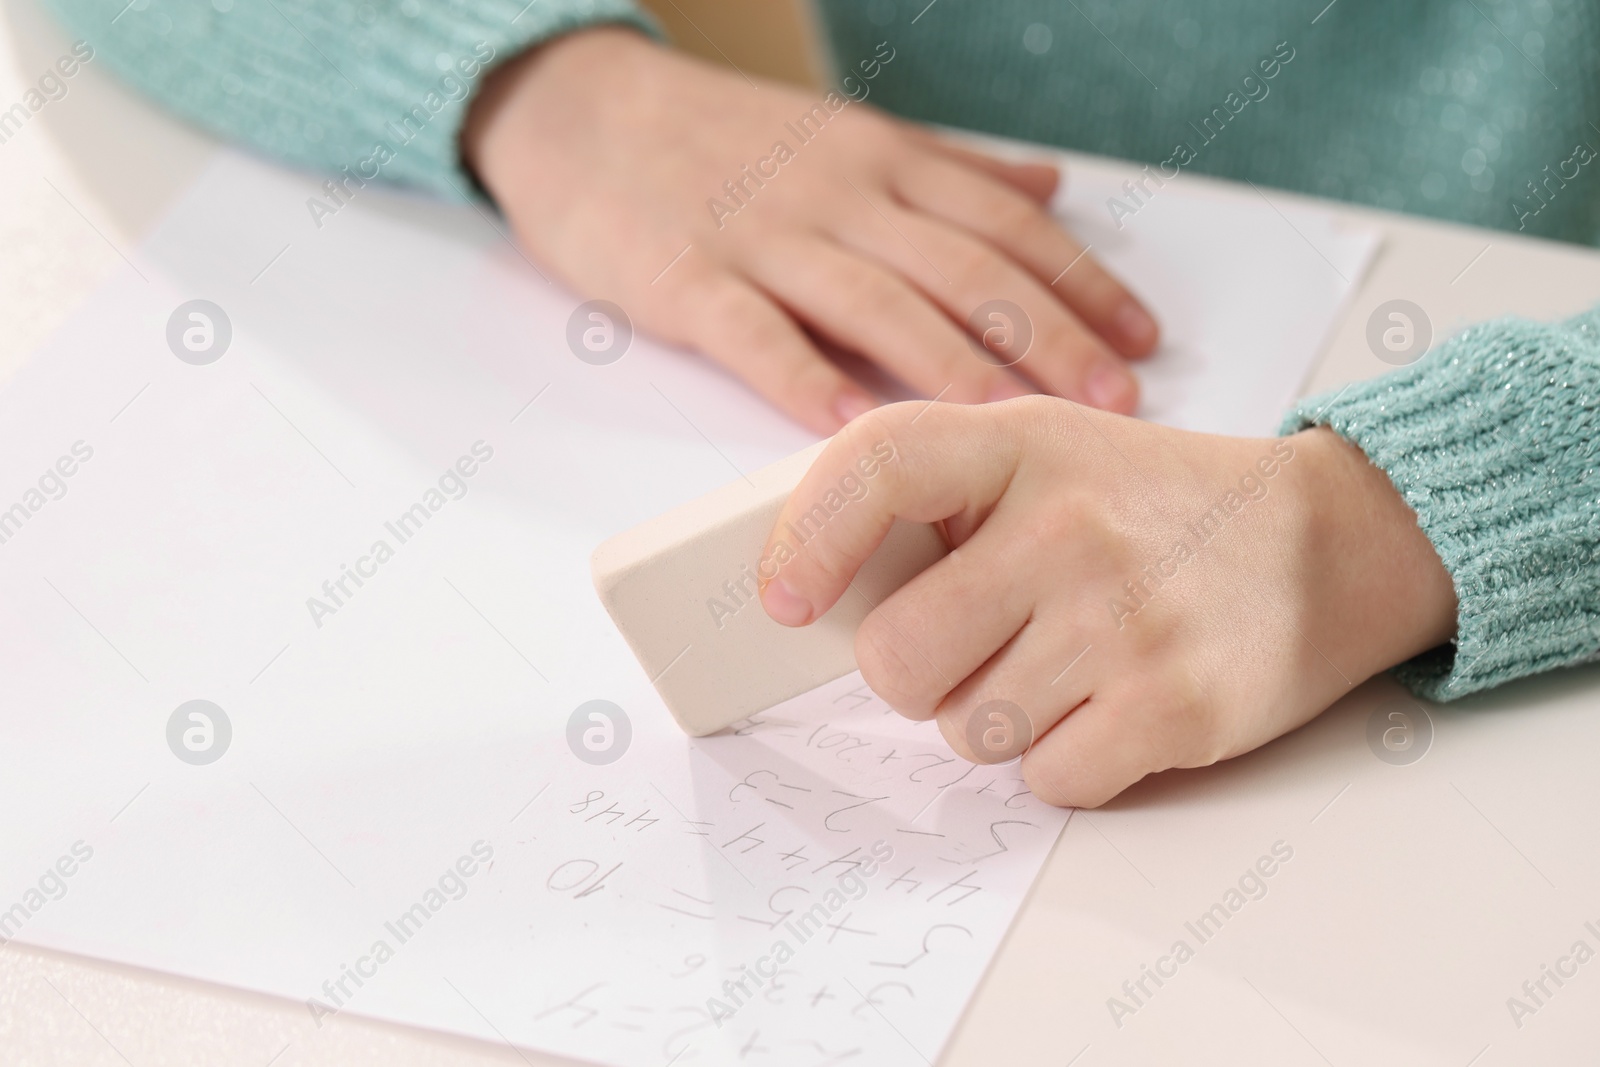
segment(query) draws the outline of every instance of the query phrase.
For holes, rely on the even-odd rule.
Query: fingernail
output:
[[[1025,396],[1031,395],[1031,391],[1021,382],[1013,377],[1008,376],[1000,379],[991,389],[986,400],[988,404]]]
[[[848,423],[874,409],[877,405],[873,399],[856,393],[843,393],[835,400],[834,411],[837,417],[844,423]]]
[[[761,594],[763,605],[769,616],[782,625],[791,626],[802,626],[809,622],[812,616],[812,606],[795,592],[784,579],[778,578],[767,583]]]
[[[1104,410],[1122,413],[1131,413],[1138,393],[1137,385],[1131,374],[1119,363],[1111,360],[1106,360],[1099,363],[1090,373],[1085,382],[1085,391],[1091,404]]]
[[[1142,351],[1155,341],[1158,331],[1157,325],[1151,316],[1136,302],[1130,300],[1125,302],[1115,315],[1114,322],[1117,331],[1132,349]]]

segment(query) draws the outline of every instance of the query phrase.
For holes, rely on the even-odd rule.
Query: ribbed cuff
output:
[[[496,67],[533,46],[573,30],[603,23],[624,23],[659,37],[657,28],[631,0],[474,0],[470,3],[402,5],[402,10],[417,9],[408,34],[386,35],[374,44],[374,92],[360,94],[365,106],[358,122],[387,133],[397,155],[384,174],[392,180],[429,187],[457,200],[473,196],[488,198],[461,160],[459,135],[471,102],[486,76]],[[477,68],[466,97],[449,102],[409,141],[400,140],[410,129],[399,124],[400,117],[439,99],[440,79],[462,61]],[[307,2],[307,11],[321,5]]]
[[[89,43],[95,58],[175,112],[212,131],[281,160],[344,176],[422,186],[455,199],[481,194],[461,162],[458,139],[471,100],[492,68],[537,44],[565,32],[602,23],[623,23],[659,37],[658,27],[629,0],[401,0],[376,6],[301,0],[214,0],[209,4],[169,0],[46,0],[70,30]]]
[[[1444,702],[1512,679],[1590,659],[1600,647],[1600,322],[1599,308],[1556,325],[1506,319],[1472,327],[1409,368],[1302,402],[1284,419],[1283,433],[1323,424],[1358,446],[1389,478],[1412,509],[1452,577],[1459,603],[1456,639],[1395,669],[1395,677],[1423,698]]]

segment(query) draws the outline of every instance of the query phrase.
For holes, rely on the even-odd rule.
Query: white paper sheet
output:
[[[1331,214],[1297,207],[1277,192],[1223,191],[1212,184],[1181,177],[1157,189],[1146,179],[1149,195],[1131,216],[1107,207],[1114,196],[1121,205],[1135,204],[1122,183],[1140,176],[1132,167],[1115,177],[1071,171],[1059,207],[1075,235],[1120,276],[1128,280],[1156,312],[1165,330],[1158,357],[1135,365],[1143,387],[1142,417],[1191,430],[1244,436],[1276,434],[1282,414],[1295,399],[1344,302],[1362,276],[1381,241],[1375,230],[1343,223]]]
[[[933,728],[897,718],[851,677],[772,711],[739,733],[694,741],[679,735],[589,589],[587,556],[605,536],[807,443],[807,437],[698,359],[639,340],[619,363],[594,367],[572,357],[564,336],[576,300],[543,280],[475,213],[369,189],[317,229],[304,205],[318,182],[225,153],[118,275],[0,396],[0,509],[24,506],[0,547],[0,775],[1,935],[264,991],[309,1003],[624,1065],[750,1062],[916,1064],[937,1056],[1066,818],[1025,793],[1014,766],[975,769],[953,759]],[[1293,212],[1298,234],[1174,187],[1122,232],[1095,233],[1095,189],[1076,185],[1069,207],[1109,262],[1139,276],[1176,342],[1150,378],[1155,411],[1168,422],[1267,433],[1323,337],[1345,288],[1298,245],[1304,233],[1353,280],[1373,245],[1370,235],[1336,234],[1316,212]],[[165,337],[172,310],[195,297],[217,302],[231,320],[232,344],[218,362],[198,367],[175,358]],[[633,739],[620,761],[591,767],[567,747],[568,716],[594,698],[625,708]],[[168,748],[168,718],[195,698],[223,708],[232,738],[217,762],[190,766]],[[389,527],[477,446],[473,473],[403,542]],[[319,617],[308,606],[348,565],[368,574]],[[875,849],[890,856],[841,898],[826,893]],[[818,904],[827,923],[809,938],[788,924]],[[775,953],[786,957],[773,980],[747,978]],[[711,998],[733,1013],[716,1025]]]

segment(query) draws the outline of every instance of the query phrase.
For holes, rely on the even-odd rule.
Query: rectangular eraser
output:
[[[861,621],[878,603],[948,553],[942,536],[931,525],[897,521],[879,549],[868,559],[842,600],[809,626],[793,628],[774,623],[759,602],[756,576],[761,554],[782,506],[826,444],[826,440],[609,539],[594,552],[591,563],[593,582],[605,607],[681,728],[694,737],[709,734],[855,670],[854,638]],[[843,492],[830,495],[846,509],[856,504]],[[871,478],[858,479],[870,493]]]

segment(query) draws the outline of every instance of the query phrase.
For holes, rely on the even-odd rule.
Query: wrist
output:
[[[1330,429],[1318,427],[1295,434],[1288,441],[1304,459],[1298,484],[1306,515],[1303,563],[1307,635],[1354,684],[1451,640],[1455,631],[1457,604],[1452,579],[1410,508],[1383,470],[1372,464],[1360,449]]]
[[[536,116],[547,117],[572,107],[573,99],[587,85],[601,83],[595,72],[622,69],[642,50],[651,52],[661,47],[634,29],[610,23],[567,33],[539,44],[501,64],[488,77],[470,105],[459,139],[462,160],[498,203],[503,193],[524,174],[538,151],[530,144],[536,127],[529,119]]]

